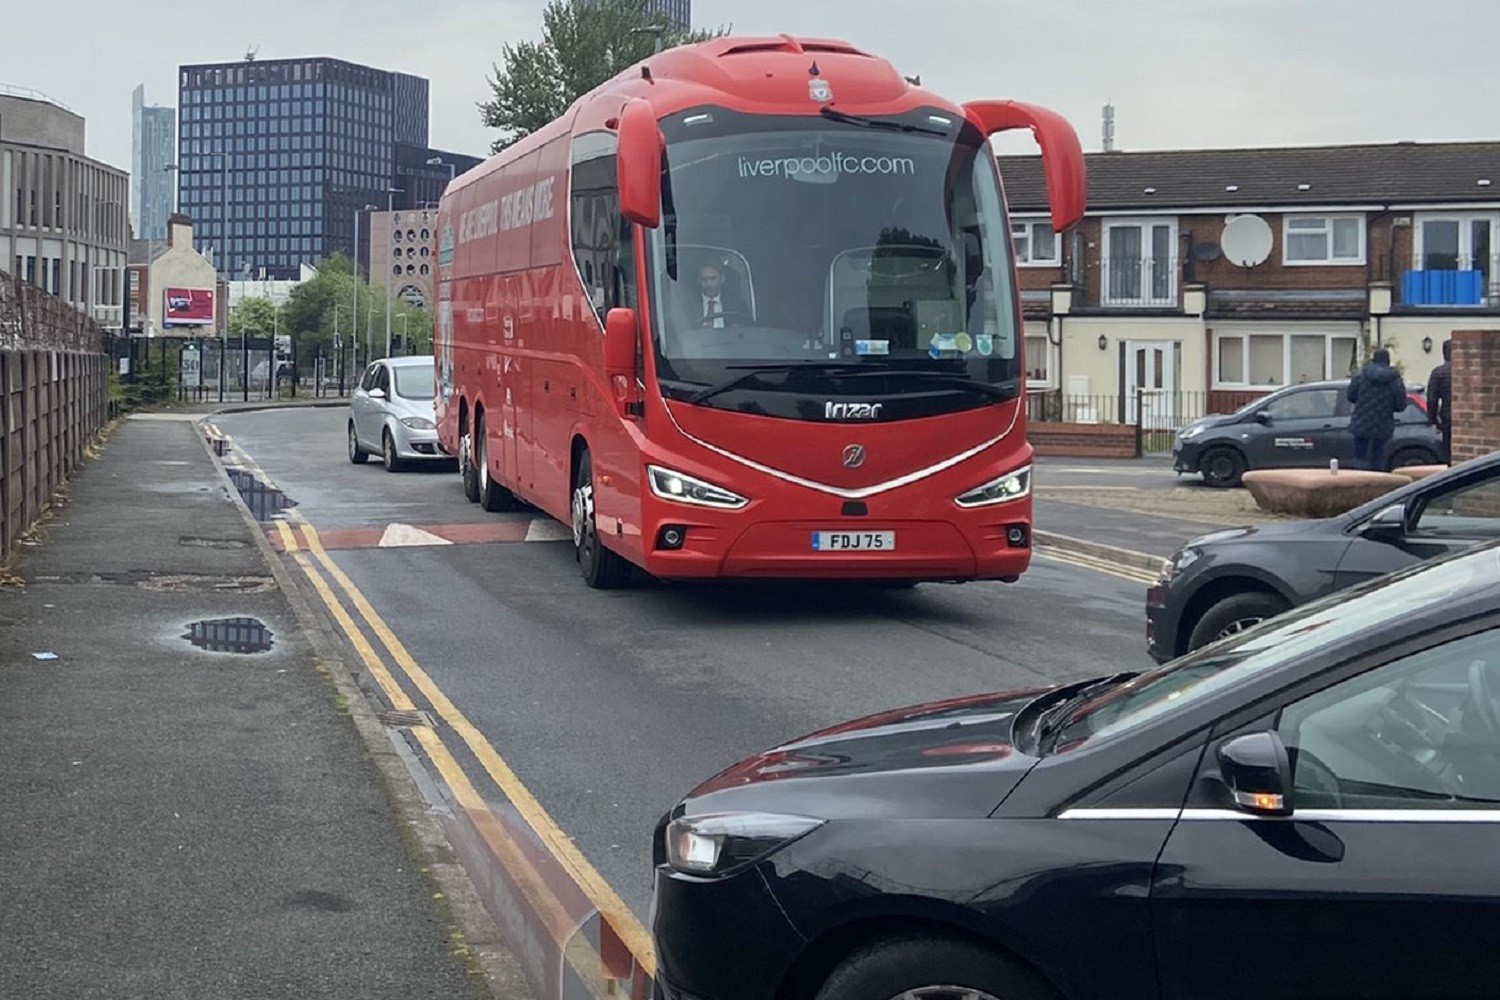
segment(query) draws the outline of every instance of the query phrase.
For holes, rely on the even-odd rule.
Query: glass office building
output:
[[[302,264],[341,251],[353,257],[356,216],[367,205],[388,206],[387,189],[402,188],[390,201],[396,208],[411,208],[428,186],[418,182],[448,175],[447,166],[426,164],[428,158],[440,157],[464,170],[480,161],[428,149],[429,87],[425,80],[324,57],[182,66],[179,79],[179,205],[194,221],[201,249],[213,251],[217,267],[231,278],[293,279]]]

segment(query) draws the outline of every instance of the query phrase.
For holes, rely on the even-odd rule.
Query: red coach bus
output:
[[[1029,127],[1041,147],[1054,230],[1068,230],[1085,210],[1084,158],[1074,129],[1051,111],[1010,101],[952,105],[902,77],[890,64],[842,42],[783,37],[720,39],[658,53],[577,101],[564,116],[453,181],[441,202],[438,226],[437,411],[442,448],[459,457],[466,495],[494,512],[524,501],[571,525],[582,575],[595,588],[625,585],[634,565],[659,578],[827,578],[893,582],[1017,579],[1031,558],[1031,453],[1024,426],[1024,340],[1009,226],[989,135]]]

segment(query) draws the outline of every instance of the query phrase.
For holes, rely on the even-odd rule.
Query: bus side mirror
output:
[[[650,104],[637,97],[627,102],[618,119],[617,170],[621,213],[628,221],[653,230],[660,224],[662,184],[661,179],[665,142]]]
[[[637,362],[640,331],[637,316],[632,308],[612,308],[606,314],[604,346],[604,372],[617,404],[625,414],[634,411],[638,375]]]
[[[980,101],[963,105],[966,116],[987,136],[1000,132],[1024,127],[1031,130],[1041,150],[1045,180],[1050,204],[1052,229],[1058,233],[1066,231],[1082,219],[1086,208],[1087,187],[1085,161],[1080,142],[1074,129],[1060,114],[1041,107],[1014,101]]]

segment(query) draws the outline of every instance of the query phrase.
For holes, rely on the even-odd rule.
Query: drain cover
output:
[[[209,651],[247,654],[269,651],[273,645],[273,633],[262,621],[252,616],[220,619],[203,620],[189,624],[187,633],[181,636],[199,648]]]
[[[385,725],[397,728],[408,728],[420,726],[432,728],[432,720],[428,713],[422,710],[382,710],[376,712],[377,718]]]

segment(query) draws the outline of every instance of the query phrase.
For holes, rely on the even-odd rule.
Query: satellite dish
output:
[[[1252,267],[1264,262],[1270,255],[1273,245],[1273,234],[1270,226],[1262,217],[1251,214],[1234,217],[1226,224],[1222,234],[1222,251],[1232,264],[1242,267]]]
[[[1220,259],[1224,255],[1219,243],[1209,242],[1194,243],[1192,254],[1194,260],[1200,263],[1212,263]]]

